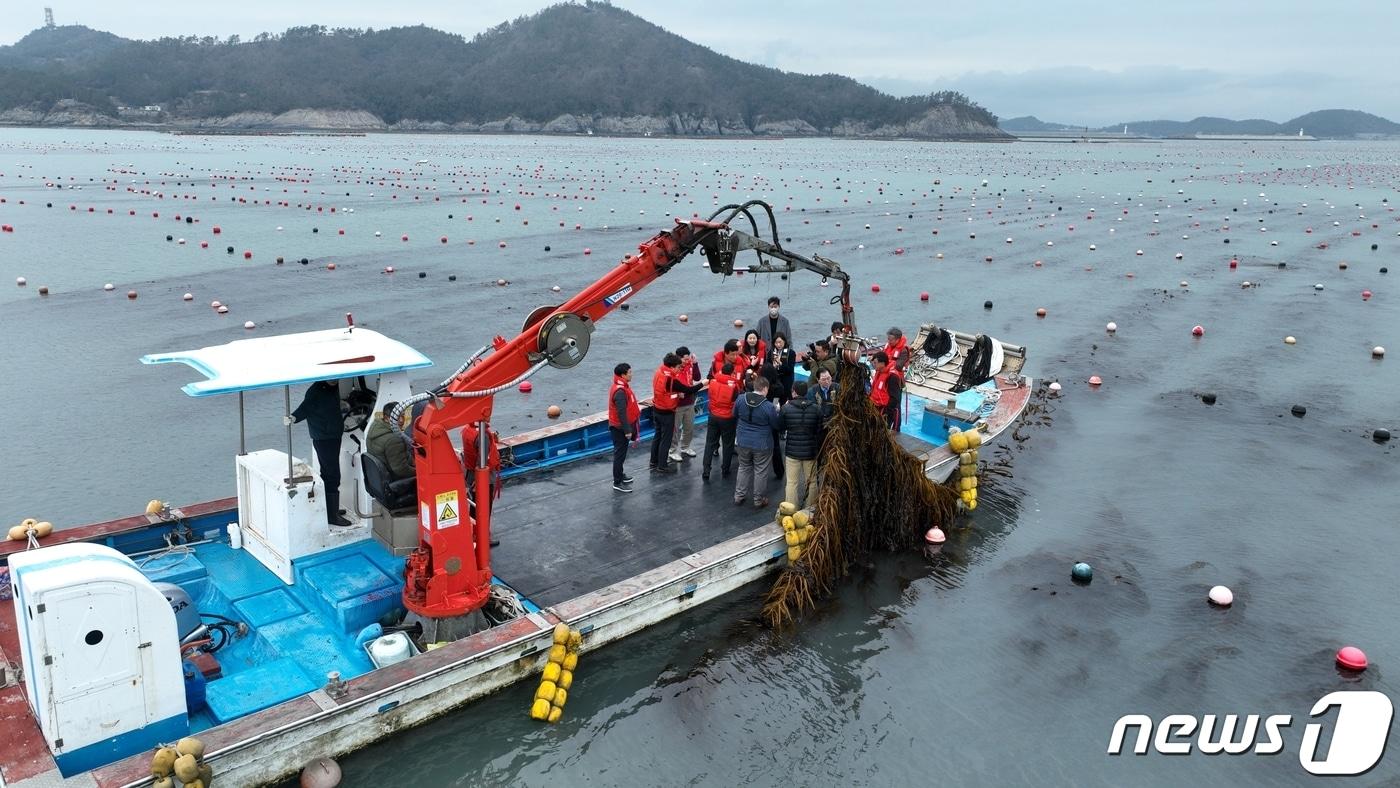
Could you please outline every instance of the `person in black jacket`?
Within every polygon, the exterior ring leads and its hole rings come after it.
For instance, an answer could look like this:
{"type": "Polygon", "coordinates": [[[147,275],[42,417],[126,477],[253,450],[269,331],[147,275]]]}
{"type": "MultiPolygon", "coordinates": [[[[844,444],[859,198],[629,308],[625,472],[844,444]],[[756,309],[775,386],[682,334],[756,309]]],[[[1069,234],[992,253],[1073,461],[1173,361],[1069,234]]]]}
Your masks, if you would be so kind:
{"type": "Polygon", "coordinates": [[[792,399],[782,407],[778,421],[778,430],[785,433],[785,476],[786,480],[785,501],[793,503],[800,509],[815,502],[815,467],[817,454],[820,447],[820,437],[822,422],[821,407],[807,396],[807,382],[799,381],[794,384],[792,399]]]}
{"type": "Polygon", "coordinates": [[[353,524],[342,513],[339,507],[341,475],[340,470],[340,452],[344,426],[338,382],[331,380],[314,382],[308,389],[301,404],[288,416],[284,416],[284,424],[289,427],[294,423],[306,421],[324,486],[328,523],[337,526],[348,526],[353,524]]]}
{"type": "Polygon", "coordinates": [[[773,339],[773,345],[769,350],[762,366],[762,373],[770,382],[769,398],[777,401],[780,408],[790,397],[795,376],[795,353],[788,345],[787,337],[779,332],[773,339]]]}

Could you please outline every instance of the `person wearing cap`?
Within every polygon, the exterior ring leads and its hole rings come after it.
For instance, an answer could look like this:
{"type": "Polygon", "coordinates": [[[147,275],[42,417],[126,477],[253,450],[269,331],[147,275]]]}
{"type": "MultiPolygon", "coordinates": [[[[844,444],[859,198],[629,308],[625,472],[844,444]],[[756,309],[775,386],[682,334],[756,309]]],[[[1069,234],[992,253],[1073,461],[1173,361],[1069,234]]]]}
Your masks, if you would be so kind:
{"type": "Polygon", "coordinates": [[[765,348],[772,348],[774,337],[781,334],[787,338],[789,346],[792,346],[794,339],[788,319],[780,313],[781,302],[779,297],[775,295],[768,299],[768,312],[756,322],[759,337],[765,348]]]}
{"type": "MultiPolygon", "coordinates": [[[[698,390],[689,390],[678,398],[676,410],[675,431],[669,459],[678,463],[685,457],[695,457],[696,453],[691,447],[694,436],[694,427],[695,407],[698,390]]],[[[699,365],[687,346],[681,346],[676,349],[675,354],[682,361],[677,373],[678,379],[682,385],[688,388],[703,378],[699,365]]]]}
{"type": "Polygon", "coordinates": [[[908,341],[899,327],[892,327],[886,332],[887,343],[883,350],[896,373],[902,376],[909,357],[908,341]]]}

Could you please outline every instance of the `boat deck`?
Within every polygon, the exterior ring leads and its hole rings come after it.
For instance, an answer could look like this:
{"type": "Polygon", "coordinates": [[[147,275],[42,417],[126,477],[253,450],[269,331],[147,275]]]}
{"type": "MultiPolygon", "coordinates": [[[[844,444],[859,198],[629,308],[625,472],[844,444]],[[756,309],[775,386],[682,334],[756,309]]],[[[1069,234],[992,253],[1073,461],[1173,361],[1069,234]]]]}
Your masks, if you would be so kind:
{"type": "Polygon", "coordinates": [[[782,480],[770,477],[767,492],[773,506],[757,512],[750,504],[734,505],[734,477],[722,479],[717,458],[709,482],[701,480],[701,456],[682,461],[675,475],[655,474],[648,471],[649,442],[630,450],[626,470],[635,479],[632,493],[619,493],[612,488],[610,453],[527,474],[506,481],[492,528],[501,545],[492,550],[492,570],[508,585],[540,607],[548,607],[645,572],[771,522],[778,502],[782,500],[782,480]]]}

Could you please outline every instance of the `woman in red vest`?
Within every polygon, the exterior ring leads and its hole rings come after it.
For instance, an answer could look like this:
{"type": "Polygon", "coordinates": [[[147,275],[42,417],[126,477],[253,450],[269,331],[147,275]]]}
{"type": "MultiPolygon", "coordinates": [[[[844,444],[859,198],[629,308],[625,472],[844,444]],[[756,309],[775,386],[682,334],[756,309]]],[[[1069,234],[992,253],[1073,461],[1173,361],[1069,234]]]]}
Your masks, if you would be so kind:
{"type": "Polygon", "coordinates": [[[608,398],[608,413],[609,429],[613,445],[613,488],[619,492],[630,493],[633,479],[624,473],[623,468],[628,451],[629,441],[635,442],[639,439],[640,423],[640,410],[638,402],[630,387],[632,372],[629,363],[619,363],[614,370],[614,378],[608,398]]]}

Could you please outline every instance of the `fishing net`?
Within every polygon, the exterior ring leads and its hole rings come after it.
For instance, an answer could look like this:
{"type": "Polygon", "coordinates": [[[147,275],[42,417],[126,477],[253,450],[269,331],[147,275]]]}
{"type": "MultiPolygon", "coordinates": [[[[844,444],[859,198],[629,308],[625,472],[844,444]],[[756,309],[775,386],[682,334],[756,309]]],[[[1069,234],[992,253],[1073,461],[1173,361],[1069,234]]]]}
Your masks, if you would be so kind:
{"type": "Polygon", "coordinates": [[[768,594],[762,613],[768,624],[776,628],[790,623],[800,614],[813,608],[854,566],[864,563],[874,550],[897,551],[915,548],[931,525],[950,526],[957,511],[958,493],[927,478],[922,461],[900,446],[866,393],[867,370],[861,364],[841,364],[838,389],[817,462],[819,485],[812,518],[814,528],[796,560],[783,569],[768,594]]]}

